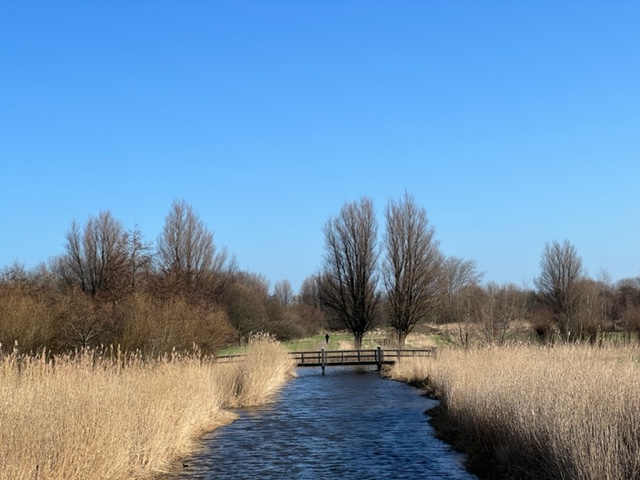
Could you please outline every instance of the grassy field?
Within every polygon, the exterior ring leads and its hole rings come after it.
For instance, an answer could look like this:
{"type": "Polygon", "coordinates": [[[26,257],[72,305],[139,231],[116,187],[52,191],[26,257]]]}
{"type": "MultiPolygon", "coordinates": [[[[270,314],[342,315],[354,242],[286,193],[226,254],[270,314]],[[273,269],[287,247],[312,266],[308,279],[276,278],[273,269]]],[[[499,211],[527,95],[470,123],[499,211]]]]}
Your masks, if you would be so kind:
{"type": "Polygon", "coordinates": [[[437,416],[440,433],[469,453],[470,467],[483,478],[588,479],[628,480],[640,477],[640,352],[633,347],[599,348],[583,346],[560,346],[553,348],[523,346],[510,348],[491,348],[471,350],[441,349],[436,358],[405,361],[396,365],[390,374],[394,379],[426,385],[441,401],[443,411],[437,416]]]}
{"type": "Polygon", "coordinates": [[[234,419],[228,408],[258,404],[268,400],[293,372],[293,366],[285,349],[275,342],[264,339],[250,346],[246,363],[219,365],[198,355],[175,355],[151,361],[113,351],[87,351],[75,356],[64,356],[46,360],[45,356],[31,357],[11,353],[0,356],[0,480],[36,479],[142,479],[153,478],[168,470],[176,459],[186,456],[198,448],[198,437],[234,419]]]}
{"type": "MultiPolygon", "coordinates": [[[[325,334],[320,334],[290,341],[282,342],[282,344],[289,352],[310,351],[317,351],[324,347],[333,350],[340,350],[353,349],[353,336],[343,332],[336,333],[332,332],[329,339],[329,344],[326,343],[325,334]]],[[[219,356],[244,354],[247,350],[247,346],[235,346],[222,349],[218,353],[219,356]]],[[[375,348],[379,343],[375,342],[381,337],[374,335],[367,335],[363,343],[363,348],[375,348]]]]}
{"type": "MultiPolygon", "coordinates": [[[[347,350],[354,349],[354,344],[353,335],[344,331],[342,332],[330,332],[329,342],[327,345],[324,333],[309,337],[283,342],[282,344],[289,352],[312,351],[317,351],[324,347],[329,350],[347,350]]],[[[397,348],[393,344],[392,336],[390,332],[383,330],[375,330],[364,336],[362,349],[374,349],[379,345],[390,348],[397,348]]],[[[441,336],[434,334],[415,333],[410,335],[407,339],[406,348],[422,348],[447,344],[448,342],[443,341],[441,336]]],[[[244,354],[247,348],[243,346],[226,347],[218,352],[218,356],[244,354]]]]}

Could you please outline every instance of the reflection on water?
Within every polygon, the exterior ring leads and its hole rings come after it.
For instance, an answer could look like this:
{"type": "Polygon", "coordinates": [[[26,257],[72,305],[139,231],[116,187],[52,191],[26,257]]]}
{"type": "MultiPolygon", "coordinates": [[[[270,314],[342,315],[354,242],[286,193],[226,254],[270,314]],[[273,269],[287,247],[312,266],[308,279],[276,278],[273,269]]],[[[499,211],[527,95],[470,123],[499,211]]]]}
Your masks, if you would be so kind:
{"type": "Polygon", "coordinates": [[[204,439],[205,447],[201,453],[184,461],[185,465],[173,479],[345,479],[470,479],[475,478],[463,469],[461,456],[435,438],[424,411],[435,405],[434,401],[420,396],[418,390],[400,383],[381,379],[376,372],[359,373],[353,370],[333,368],[323,377],[318,369],[298,369],[298,376],[285,386],[275,403],[262,408],[241,411],[237,421],[214,432],[204,439]]]}

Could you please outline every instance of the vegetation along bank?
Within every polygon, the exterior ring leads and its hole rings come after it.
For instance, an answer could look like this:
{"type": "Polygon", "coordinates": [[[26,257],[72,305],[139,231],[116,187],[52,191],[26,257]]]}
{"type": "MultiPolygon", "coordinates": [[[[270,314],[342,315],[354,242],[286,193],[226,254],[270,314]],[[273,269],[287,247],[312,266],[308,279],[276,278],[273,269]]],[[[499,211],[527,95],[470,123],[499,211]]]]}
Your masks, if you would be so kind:
{"type": "Polygon", "coordinates": [[[627,480],[640,478],[640,363],[640,351],[634,347],[618,347],[604,348],[565,345],[553,348],[529,346],[487,348],[483,349],[440,349],[437,358],[407,360],[397,364],[389,374],[392,378],[423,386],[441,401],[440,410],[434,412],[434,425],[439,435],[468,454],[468,468],[481,478],[554,479],[558,478],[627,480]]]}
{"type": "Polygon", "coordinates": [[[140,354],[126,354],[112,350],[85,350],[79,353],[50,357],[46,354],[26,356],[11,351],[0,356],[0,480],[43,479],[53,480],[120,479],[152,479],[169,470],[175,461],[194,452],[199,446],[198,439],[205,433],[232,421],[235,417],[229,409],[263,403],[292,375],[294,368],[287,352],[276,342],[263,338],[251,344],[245,361],[232,364],[216,364],[213,360],[198,353],[165,355],[154,360],[144,359],[140,354]]]}

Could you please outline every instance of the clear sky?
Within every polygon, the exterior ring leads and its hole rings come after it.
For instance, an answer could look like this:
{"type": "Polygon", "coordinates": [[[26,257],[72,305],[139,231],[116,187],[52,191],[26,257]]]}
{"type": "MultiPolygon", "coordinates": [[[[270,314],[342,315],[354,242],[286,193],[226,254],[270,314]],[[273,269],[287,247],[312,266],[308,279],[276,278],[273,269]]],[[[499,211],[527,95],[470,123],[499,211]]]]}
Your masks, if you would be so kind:
{"type": "Polygon", "coordinates": [[[288,278],[296,291],[304,278],[320,269],[323,252],[322,226],[344,203],[367,195],[374,200],[382,227],[385,203],[409,190],[426,210],[445,254],[475,260],[486,281],[532,285],[546,241],[572,241],[592,277],[605,269],[613,280],[640,275],[640,1],[560,1],[243,1],[166,0],[81,2],[28,0],[2,3],[0,13],[0,267],[17,260],[30,267],[64,252],[64,235],[73,219],[80,222],[107,209],[128,228],[138,225],[147,240],[155,242],[174,198],[186,199],[213,232],[216,245],[228,247],[242,269],[262,274],[272,283],[288,278]]]}

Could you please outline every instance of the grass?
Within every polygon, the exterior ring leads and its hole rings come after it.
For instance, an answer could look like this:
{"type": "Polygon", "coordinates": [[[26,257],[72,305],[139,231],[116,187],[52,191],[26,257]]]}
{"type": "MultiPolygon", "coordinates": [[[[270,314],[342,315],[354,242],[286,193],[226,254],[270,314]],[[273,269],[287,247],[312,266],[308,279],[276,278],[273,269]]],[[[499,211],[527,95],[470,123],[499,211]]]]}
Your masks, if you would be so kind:
{"type": "Polygon", "coordinates": [[[437,358],[403,361],[391,371],[392,378],[412,383],[426,383],[441,400],[447,422],[441,423],[441,431],[470,454],[470,467],[482,478],[591,479],[626,480],[640,478],[640,368],[637,350],[631,347],[601,349],[583,346],[547,348],[522,347],[477,350],[440,349],[437,358]]]}
{"type": "MultiPolygon", "coordinates": [[[[289,352],[312,351],[317,351],[324,347],[330,350],[348,350],[355,349],[353,335],[347,332],[343,331],[341,332],[330,332],[329,342],[327,345],[324,333],[299,339],[283,342],[282,344],[289,352]]],[[[383,330],[375,330],[365,335],[362,346],[363,349],[374,349],[379,345],[387,346],[390,348],[396,348],[390,345],[391,332],[383,330]]],[[[406,348],[423,348],[444,344],[439,335],[416,334],[412,334],[408,336],[406,348]]],[[[233,355],[238,355],[246,353],[247,346],[233,346],[227,347],[218,351],[218,356],[233,355]]]]}
{"type": "MultiPolygon", "coordinates": [[[[325,334],[321,334],[311,337],[285,342],[285,346],[292,352],[301,351],[314,351],[319,350],[324,347],[329,350],[345,350],[354,349],[354,340],[353,335],[346,332],[331,332],[329,335],[329,344],[326,343],[325,334]]],[[[372,349],[381,344],[386,337],[384,332],[373,331],[364,336],[362,347],[364,349],[372,349]]]]}
{"type": "Polygon", "coordinates": [[[194,452],[199,446],[198,440],[201,435],[233,420],[234,414],[227,409],[266,402],[294,370],[285,349],[274,342],[263,339],[251,346],[246,362],[221,366],[197,354],[168,356],[155,360],[144,360],[138,355],[128,355],[115,351],[85,351],[78,354],[49,358],[45,355],[27,356],[11,353],[0,356],[0,480],[30,479],[143,479],[154,478],[170,469],[173,462],[194,452]]]}
{"type": "MultiPolygon", "coordinates": [[[[322,334],[289,341],[282,342],[283,347],[289,352],[310,351],[317,351],[324,347],[335,349],[342,349],[353,348],[353,337],[345,333],[331,333],[328,347],[327,346],[324,334],[322,334]]],[[[220,350],[217,356],[234,355],[241,355],[247,352],[247,346],[231,346],[220,350]]]]}

